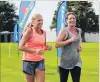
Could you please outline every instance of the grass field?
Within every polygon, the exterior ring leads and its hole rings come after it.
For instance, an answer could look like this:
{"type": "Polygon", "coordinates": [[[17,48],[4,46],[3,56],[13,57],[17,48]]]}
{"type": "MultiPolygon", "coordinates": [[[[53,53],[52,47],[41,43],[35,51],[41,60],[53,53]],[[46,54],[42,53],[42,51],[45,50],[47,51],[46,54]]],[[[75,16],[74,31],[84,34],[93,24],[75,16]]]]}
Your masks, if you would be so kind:
{"type": "MultiPolygon", "coordinates": [[[[25,82],[24,76],[21,70],[21,65],[22,65],[21,61],[22,57],[22,52],[19,52],[19,56],[18,53],[17,46],[19,46],[15,43],[2,43],[0,44],[1,46],[1,82],[25,82]],[[10,52],[9,51],[9,44],[10,46],[10,52]],[[9,56],[9,52],[10,54],[9,56]]],[[[81,81],[79,82],[98,82],[99,80],[99,43],[82,43],[82,45],[83,49],[81,53],[80,53],[82,61],[82,66],[81,81]]],[[[45,82],[59,82],[59,75],[57,71],[57,63],[56,48],[54,47],[54,43],[48,43],[48,44],[52,45],[53,49],[54,50],[45,52],[45,56],[46,72],[46,77],[45,82]]],[[[71,77],[69,77],[68,82],[72,82],[71,77]]]]}

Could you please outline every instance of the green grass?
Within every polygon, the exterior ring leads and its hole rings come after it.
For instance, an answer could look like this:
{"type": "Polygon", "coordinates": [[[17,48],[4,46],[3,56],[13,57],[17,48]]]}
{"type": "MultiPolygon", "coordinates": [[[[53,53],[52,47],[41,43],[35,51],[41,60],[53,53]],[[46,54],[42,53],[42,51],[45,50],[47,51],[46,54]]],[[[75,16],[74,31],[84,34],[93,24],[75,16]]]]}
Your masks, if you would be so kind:
{"type": "MultiPolygon", "coordinates": [[[[1,82],[25,82],[24,76],[21,69],[22,62],[21,64],[22,57],[22,53],[23,52],[18,52],[17,47],[18,45],[14,43],[10,43],[10,54],[9,56],[9,51],[8,46],[9,48],[9,43],[1,43],[1,82]],[[19,55],[17,54],[19,53],[19,55]]],[[[99,73],[98,75],[99,71],[99,43],[82,43],[82,45],[83,49],[81,53],[80,53],[82,61],[82,67],[81,82],[98,82],[99,80],[99,73]]],[[[56,48],[54,47],[54,43],[47,43],[53,46],[53,50],[51,51],[49,51],[45,52],[45,56],[46,72],[46,77],[45,82],[59,82],[59,75],[57,71],[57,63],[56,48]]],[[[69,77],[69,81],[67,82],[72,82],[71,79],[71,77],[69,77]]]]}

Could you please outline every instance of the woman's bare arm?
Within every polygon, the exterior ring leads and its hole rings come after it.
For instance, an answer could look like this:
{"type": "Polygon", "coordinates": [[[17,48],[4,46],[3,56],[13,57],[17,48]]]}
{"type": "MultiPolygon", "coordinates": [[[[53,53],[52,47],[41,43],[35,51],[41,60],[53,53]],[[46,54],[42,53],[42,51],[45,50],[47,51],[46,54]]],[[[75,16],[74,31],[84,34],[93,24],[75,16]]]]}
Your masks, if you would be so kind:
{"type": "Polygon", "coordinates": [[[62,28],[64,29],[60,29],[62,30],[60,31],[56,40],[55,45],[57,47],[61,47],[69,43],[71,42],[68,40],[63,41],[65,37],[66,39],[68,36],[68,32],[67,34],[66,28],[62,28]]]}
{"type": "Polygon", "coordinates": [[[34,52],[34,49],[30,48],[27,48],[25,45],[30,36],[30,35],[32,32],[32,30],[31,29],[27,29],[23,34],[23,36],[21,40],[20,39],[19,48],[18,49],[22,51],[30,52],[34,52]]]}

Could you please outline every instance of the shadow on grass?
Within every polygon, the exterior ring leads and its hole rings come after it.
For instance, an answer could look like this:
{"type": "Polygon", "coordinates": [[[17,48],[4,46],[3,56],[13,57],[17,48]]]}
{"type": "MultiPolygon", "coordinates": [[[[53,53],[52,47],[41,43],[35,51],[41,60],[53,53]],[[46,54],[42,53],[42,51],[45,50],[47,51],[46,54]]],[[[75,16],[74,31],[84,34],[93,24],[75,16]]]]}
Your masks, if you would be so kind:
{"type": "Polygon", "coordinates": [[[58,72],[52,73],[54,72],[49,72],[45,74],[48,75],[56,75],[57,73],[58,72]]]}

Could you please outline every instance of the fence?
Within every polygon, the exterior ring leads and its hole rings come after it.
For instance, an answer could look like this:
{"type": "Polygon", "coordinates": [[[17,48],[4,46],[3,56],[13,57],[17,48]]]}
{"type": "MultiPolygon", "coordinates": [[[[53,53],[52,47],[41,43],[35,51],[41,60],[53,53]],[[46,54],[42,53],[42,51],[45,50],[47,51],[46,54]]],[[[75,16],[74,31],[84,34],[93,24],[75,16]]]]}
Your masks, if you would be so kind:
{"type": "Polygon", "coordinates": [[[13,42],[13,37],[14,33],[12,32],[4,31],[6,32],[0,32],[0,42],[13,42]]]}
{"type": "MultiPolygon", "coordinates": [[[[14,37],[14,32],[10,32],[6,31],[5,32],[1,32],[0,35],[0,42],[13,42],[14,38],[13,35],[14,37]]],[[[86,42],[99,42],[99,34],[98,33],[96,34],[90,33],[92,34],[86,33],[85,32],[85,36],[86,42]]],[[[46,34],[47,37],[46,38],[47,42],[54,42],[56,39],[56,32],[54,31],[47,31],[46,34]]]]}

